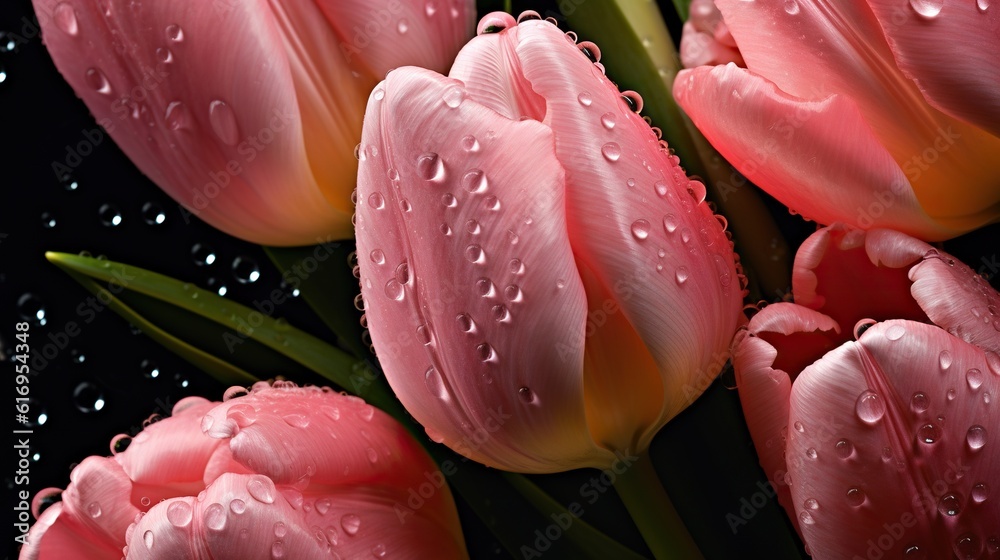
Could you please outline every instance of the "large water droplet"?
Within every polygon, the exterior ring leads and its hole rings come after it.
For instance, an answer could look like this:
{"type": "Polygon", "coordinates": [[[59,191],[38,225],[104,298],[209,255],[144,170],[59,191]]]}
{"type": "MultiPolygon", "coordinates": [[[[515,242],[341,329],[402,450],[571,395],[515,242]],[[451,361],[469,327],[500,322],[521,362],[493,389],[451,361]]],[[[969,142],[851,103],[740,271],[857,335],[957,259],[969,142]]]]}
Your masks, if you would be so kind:
{"type": "Polygon", "coordinates": [[[205,510],[203,516],[205,526],[210,530],[219,531],[223,530],[226,524],[227,519],[227,515],[225,510],[221,504],[215,503],[208,506],[205,510]]]}
{"type": "Polygon", "coordinates": [[[856,414],[862,421],[871,424],[878,422],[884,415],[886,409],[885,404],[879,395],[872,391],[868,390],[861,393],[856,402],[856,414]]]}
{"type": "Polygon", "coordinates": [[[429,152],[419,156],[416,163],[418,175],[425,180],[429,181],[438,182],[443,181],[445,174],[444,163],[437,153],[429,152]]]}
{"type": "Polygon", "coordinates": [[[193,520],[193,510],[189,504],[183,501],[174,501],[167,508],[166,515],[168,522],[175,527],[182,528],[187,526],[193,520]]]}
{"type": "Polygon", "coordinates": [[[928,409],[929,405],[929,400],[926,394],[922,392],[915,392],[911,398],[911,409],[915,412],[920,413],[924,412],[928,409]]]}
{"type": "Polygon", "coordinates": [[[221,100],[215,100],[210,103],[209,110],[209,119],[214,132],[223,143],[229,146],[235,146],[239,141],[239,130],[235,114],[230,106],[225,102],[221,100]]]}
{"type": "Polygon", "coordinates": [[[57,27],[62,31],[72,36],[76,36],[79,30],[77,16],[73,7],[68,3],[63,2],[55,6],[52,13],[53,18],[57,27]]]}
{"type": "Polygon", "coordinates": [[[854,487],[848,490],[846,495],[848,504],[854,507],[859,507],[864,504],[866,499],[866,495],[862,489],[854,487]]]}
{"type": "Polygon", "coordinates": [[[631,230],[633,237],[638,240],[644,240],[648,238],[651,227],[649,222],[644,219],[638,219],[632,223],[631,230]]]}
{"type": "Polygon", "coordinates": [[[341,526],[345,533],[350,536],[356,535],[360,529],[361,521],[360,517],[354,514],[346,514],[341,519],[341,526]]]}
{"type": "Polygon", "coordinates": [[[404,286],[394,278],[391,278],[385,283],[384,290],[385,295],[391,300],[400,301],[404,298],[404,286]]]}
{"type": "Polygon", "coordinates": [[[932,444],[938,441],[941,436],[941,428],[933,423],[926,423],[917,430],[917,440],[926,444],[932,444]]]}
{"type": "Polygon", "coordinates": [[[974,391],[979,389],[985,380],[985,376],[981,370],[977,368],[971,368],[966,373],[967,382],[970,388],[974,391]]]}
{"type": "Polygon", "coordinates": [[[609,161],[614,162],[618,161],[621,155],[621,149],[619,145],[615,142],[608,142],[603,145],[601,150],[604,157],[609,161]]]}
{"type": "Polygon", "coordinates": [[[976,450],[980,449],[986,445],[987,435],[987,431],[982,425],[973,425],[968,429],[966,440],[968,445],[972,450],[976,450]]]}
{"type": "Polygon", "coordinates": [[[488,187],[488,182],[485,174],[482,170],[476,169],[471,169],[464,174],[462,182],[464,188],[471,193],[476,193],[485,191],[488,187]]]}
{"type": "Polygon", "coordinates": [[[961,499],[954,493],[948,493],[940,498],[938,505],[938,509],[941,514],[948,516],[957,516],[961,511],[961,499]]]}
{"type": "Polygon", "coordinates": [[[909,0],[909,3],[912,9],[919,15],[924,18],[933,19],[941,12],[944,4],[944,0],[909,0]]]}
{"type": "Polygon", "coordinates": [[[371,262],[377,265],[381,265],[385,263],[385,256],[383,251],[379,249],[375,249],[370,252],[370,258],[371,262]]]}
{"type": "Polygon", "coordinates": [[[173,24],[169,25],[165,28],[165,33],[168,40],[172,42],[178,43],[184,41],[184,31],[179,25],[173,24]]]}
{"type": "Polygon", "coordinates": [[[256,500],[265,504],[270,504],[274,502],[275,496],[275,487],[272,481],[266,477],[258,475],[252,478],[247,484],[247,492],[256,500]]]}
{"type": "Polygon", "coordinates": [[[436,397],[442,399],[446,399],[448,396],[448,392],[440,373],[434,366],[431,366],[426,369],[424,376],[425,380],[425,385],[429,392],[436,397]]]}

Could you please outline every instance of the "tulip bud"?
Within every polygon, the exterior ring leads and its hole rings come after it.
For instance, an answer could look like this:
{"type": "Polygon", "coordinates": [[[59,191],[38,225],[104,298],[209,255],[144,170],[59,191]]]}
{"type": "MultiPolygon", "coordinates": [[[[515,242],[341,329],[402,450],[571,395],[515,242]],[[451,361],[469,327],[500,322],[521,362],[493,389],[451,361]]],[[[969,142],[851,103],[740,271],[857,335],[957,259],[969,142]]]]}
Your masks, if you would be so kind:
{"type": "Polygon", "coordinates": [[[640,115],[641,98],[633,92],[621,93],[604,75],[598,48],[588,43],[577,44],[554,25],[527,11],[518,25],[508,14],[489,14],[479,24],[480,35],[461,51],[448,77],[414,67],[394,70],[370,97],[362,139],[356,231],[363,293],[373,343],[393,390],[433,439],[487,465],[520,472],[553,472],[588,466],[606,468],[621,454],[644,452],[656,431],[700,395],[724,364],[743,296],[742,281],[723,224],[704,203],[704,185],[689,178],[640,115]]]}

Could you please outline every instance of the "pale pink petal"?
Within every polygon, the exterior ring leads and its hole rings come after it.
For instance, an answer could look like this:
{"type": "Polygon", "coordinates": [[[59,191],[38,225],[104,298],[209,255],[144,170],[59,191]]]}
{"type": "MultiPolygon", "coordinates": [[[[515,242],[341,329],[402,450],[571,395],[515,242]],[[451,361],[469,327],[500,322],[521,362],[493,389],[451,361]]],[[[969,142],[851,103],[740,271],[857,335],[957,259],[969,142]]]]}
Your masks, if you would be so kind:
{"type": "Polygon", "coordinates": [[[27,536],[27,541],[20,551],[18,560],[61,560],[69,558],[76,560],[104,560],[120,557],[121,549],[125,542],[123,533],[120,540],[116,545],[110,544],[104,539],[95,535],[91,530],[77,522],[68,514],[63,512],[63,503],[56,503],[46,509],[34,524],[27,536]]]}
{"type": "Polygon", "coordinates": [[[1000,62],[994,49],[1000,41],[1000,16],[995,6],[990,10],[990,0],[979,0],[967,2],[919,2],[909,5],[887,0],[869,0],[868,4],[876,16],[901,70],[914,81],[930,104],[953,117],[964,120],[1000,136],[1000,62]],[[931,42],[936,48],[926,48],[931,42]]]}
{"type": "Polygon", "coordinates": [[[683,26],[679,56],[684,68],[691,68],[704,65],[713,65],[726,64],[731,62],[741,66],[746,66],[737,49],[721,44],[712,34],[695,30],[690,21],[683,26]]]}
{"type": "MultiPolygon", "coordinates": [[[[296,90],[306,78],[299,64],[288,62],[282,33],[296,26],[280,26],[267,1],[182,3],[168,2],[136,4],[122,0],[104,2],[37,0],[33,3],[42,23],[45,43],[59,70],[118,145],[145,174],[198,217],[227,232],[252,241],[273,244],[306,244],[325,234],[349,237],[351,158],[348,141],[338,138],[345,133],[330,121],[312,122],[325,128],[340,150],[323,156],[341,163],[336,177],[314,176],[314,167],[329,170],[331,165],[310,160],[305,141],[316,142],[317,134],[305,130],[303,119],[316,117],[296,90]]],[[[315,80],[329,79],[333,64],[309,66],[315,80]]],[[[326,46],[334,45],[331,31],[327,31],[326,46]]]]}
{"type": "Polygon", "coordinates": [[[118,551],[124,543],[125,530],[140,510],[131,503],[132,484],[118,463],[112,458],[91,456],[82,461],[70,474],[71,483],[62,494],[62,510],[61,517],[67,517],[80,527],[77,531],[87,533],[102,546],[118,551]]]}
{"type": "Polygon", "coordinates": [[[368,326],[388,380],[408,411],[427,428],[431,437],[484,464],[522,472],[558,471],[585,465],[604,465],[613,457],[592,442],[584,413],[582,371],[586,299],[568,240],[564,215],[564,174],[555,156],[552,132],[537,122],[509,120],[481,104],[458,81],[413,67],[393,71],[369,101],[362,145],[357,214],[358,250],[368,326]]]}
{"type": "Polygon", "coordinates": [[[732,65],[681,71],[672,90],[678,102],[713,145],[744,175],[804,217],[824,224],[843,222],[865,229],[875,226],[888,227],[929,239],[942,239],[958,233],[939,224],[922,209],[900,167],[873,134],[852,100],[839,95],[813,100],[798,98],[779,90],[773,83],[751,72],[732,65]]]}
{"type": "Polygon", "coordinates": [[[318,0],[317,4],[339,36],[338,50],[352,66],[375,80],[380,79],[390,70],[403,66],[418,66],[444,73],[448,71],[456,53],[474,34],[476,9],[474,0],[318,0]]]}
{"type": "Polygon", "coordinates": [[[128,560],[182,558],[222,560],[272,560],[276,558],[312,559],[373,557],[428,558],[465,558],[464,543],[454,528],[458,524],[443,525],[435,522],[431,508],[414,511],[405,509],[406,489],[391,491],[367,488],[337,490],[311,497],[307,507],[287,501],[281,489],[264,476],[225,474],[210,485],[202,499],[183,498],[160,503],[141,519],[130,535],[128,560]]]}
{"type": "Polygon", "coordinates": [[[221,443],[217,440],[204,435],[201,428],[204,415],[217,404],[199,397],[190,397],[177,403],[172,416],[147,426],[133,438],[125,451],[116,454],[115,459],[130,479],[147,491],[144,495],[155,502],[162,498],[185,494],[193,488],[202,488],[205,470],[210,458],[221,443]]]}
{"type": "Polygon", "coordinates": [[[545,123],[556,133],[556,156],[566,170],[568,234],[587,291],[592,327],[588,325],[586,376],[589,417],[605,430],[601,439],[622,447],[643,448],[662,425],[690,404],[725,364],[743,296],[741,281],[724,228],[704,202],[705,188],[700,182],[690,181],[641,116],[632,110],[615,85],[554,26],[541,20],[519,23],[516,51],[531,89],[546,99],[545,123]],[[622,425],[641,429],[634,437],[623,433],[622,425]],[[617,374],[623,370],[631,373],[625,378],[617,374]]]}
{"type": "Polygon", "coordinates": [[[995,506],[994,481],[1000,477],[1000,457],[989,449],[996,444],[997,408],[990,401],[1000,388],[1000,376],[986,373],[988,365],[983,352],[934,326],[906,321],[886,321],[867,330],[858,342],[848,342],[801,373],[792,390],[787,461],[792,482],[795,518],[816,559],[865,557],[870,547],[879,547],[887,558],[899,557],[915,546],[929,558],[980,557],[990,539],[996,539],[1000,512],[995,506]]]}
{"type": "Polygon", "coordinates": [[[926,321],[927,317],[910,294],[909,266],[932,247],[907,235],[895,233],[901,243],[878,243],[875,239],[876,230],[866,236],[866,232],[841,225],[836,225],[821,229],[809,237],[798,250],[793,267],[793,291],[795,302],[827,314],[839,324],[843,336],[841,342],[851,337],[855,324],[862,319],[886,320],[891,319],[909,319],[926,321]]]}
{"type": "MultiPolygon", "coordinates": [[[[745,2],[741,0],[721,0],[717,3],[750,71],[774,83],[779,90],[804,101],[820,102],[833,95],[850,99],[870,131],[852,135],[843,127],[830,127],[829,136],[846,145],[870,136],[884,147],[901,169],[925,211],[945,228],[961,233],[994,221],[1000,216],[1000,190],[994,188],[1000,168],[1000,139],[928,106],[917,86],[899,69],[874,14],[865,2],[818,2],[798,0],[767,2],[745,2]]],[[[919,25],[913,36],[913,56],[925,58],[931,64],[948,57],[950,68],[938,72],[958,75],[976,64],[955,64],[956,58],[930,53],[936,49],[919,49],[918,42],[930,40],[925,32],[928,25],[919,25]]],[[[995,61],[989,66],[976,68],[977,80],[996,82],[995,61]]],[[[902,2],[888,7],[908,20],[911,7],[902,2]]],[[[969,42],[979,26],[967,31],[947,33],[948,38],[960,34],[969,42]]],[[[922,220],[915,216],[907,233],[914,232],[922,220]]],[[[851,213],[840,220],[857,225],[851,213]]],[[[975,11],[973,0],[961,8],[975,11]]],[[[985,94],[997,99],[995,86],[985,94]]],[[[803,211],[798,200],[790,207],[803,211]]],[[[916,0],[924,7],[935,3],[916,0]]],[[[785,149],[773,154],[782,159],[785,149]]],[[[901,229],[885,221],[886,228],[901,229]]],[[[924,238],[940,239],[929,232],[924,238]]],[[[845,188],[834,182],[829,188],[845,188]]]]}

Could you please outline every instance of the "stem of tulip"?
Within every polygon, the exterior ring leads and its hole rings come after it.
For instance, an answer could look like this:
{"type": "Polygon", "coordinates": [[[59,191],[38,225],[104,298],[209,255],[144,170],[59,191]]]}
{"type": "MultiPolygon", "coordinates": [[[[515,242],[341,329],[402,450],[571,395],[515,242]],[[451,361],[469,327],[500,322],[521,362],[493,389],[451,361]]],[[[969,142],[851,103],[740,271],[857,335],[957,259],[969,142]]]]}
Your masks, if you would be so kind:
{"type": "Polygon", "coordinates": [[[701,560],[703,556],[674,507],[669,497],[661,484],[648,453],[642,453],[638,461],[634,462],[615,478],[613,484],[648,546],[657,560],[701,560]]]}

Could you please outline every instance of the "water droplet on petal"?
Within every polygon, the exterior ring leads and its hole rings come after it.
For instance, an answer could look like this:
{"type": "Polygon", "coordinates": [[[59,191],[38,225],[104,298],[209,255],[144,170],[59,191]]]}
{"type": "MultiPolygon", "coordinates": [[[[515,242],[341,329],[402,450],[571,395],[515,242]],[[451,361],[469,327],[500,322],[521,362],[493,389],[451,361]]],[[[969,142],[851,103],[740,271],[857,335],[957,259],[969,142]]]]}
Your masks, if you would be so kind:
{"type": "Polygon", "coordinates": [[[800,8],[796,0],[785,0],[784,5],[784,9],[787,14],[791,15],[795,15],[799,13],[800,8]]]}
{"type": "Polygon", "coordinates": [[[676,230],[678,226],[677,217],[673,214],[666,214],[663,219],[663,224],[664,228],[667,233],[672,233],[676,230]]]}
{"type": "Polygon", "coordinates": [[[911,407],[913,411],[919,413],[924,412],[928,409],[929,405],[929,400],[926,394],[922,392],[915,392],[911,399],[911,407]]]}
{"type": "Polygon", "coordinates": [[[350,536],[356,535],[360,529],[361,521],[360,517],[354,514],[346,514],[341,519],[341,526],[345,533],[350,536]]]}
{"type": "Polygon", "coordinates": [[[229,105],[225,102],[221,100],[215,100],[210,103],[209,110],[209,119],[214,132],[223,143],[229,146],[235,146],[239,141],[239,130],[235,114],[229,105]]]}
{"type": "Polygon", "coordinates": [[[651,226],[647,220],[643,219],[639,219],[632,223],[631,228],[632,235],[638,240],[644,240],[648,238],[651,226]]]}
{"type": "Polygon", "coordinates": [[[439,372],[434,366],[430,366],[425,372],[425,386],[431,394],[440,399],[445,399],[449,396],[443,380],[439,372]]]}
{"type": "Polygon", "coordinates": [[[110,84],[102,71],[96,68],[91,68],[86,71],[85,78],[90,87],[99,93],[106,95],[110,95],[112,91],[110,84]]]}
{"type": "Polygon", "coordinates": [[[143,533],[143,540],[144,544],[148,549],[152,549],[154,542],[154,533],[150,530],[148,530],[143,533]]]}
{"type": "Polygon", "coordinates": [[[460,330],[467,333],[473,331],[475,327],[475,324],[473,320],[469,315],[465,313],[461,313],[456,316],[456,322],[460,330]]]}
{"type": "Polygon", "coordinates": [[[683,266],[678,267],[675,273],[675,280],[678,285],[682,285],[688,280],[689,276],[689,272],[687,268],[683,266]]]}
{"type": "Polygon", "coordinates": [[[377,265],[381,265],[385,263],[385,257],[384,252],[379,249],[375,249],[370,252],[370,258],[371,262],[377,265]]]}
{"type": "Polygon", "coordinates": [[[849,440],[845,439],[840,439],[835,445],[836,454],[842,459],[846,459],[850,457],[853,453],[854,449],[853,444],[849,440]]]}
{"type": "Polygon", "coordinates": [[[949,351],[943,350],[939,355],[939,365],[941,370],[944,371],[948,370],[951,366],[953,359],[949,351]]]}
{"type": "Polygon", "coordinates": [[[909,3],[912,9],[920,16],[929,19],[933,19],[940,13],[943,7],[944,0],[909,0],[909,3]]]}
{"type": "Polygon", "coordinates": [[[536,398],[533,392],[529,387],[524,386],[519,388],[518,392],[518,396],[522,402],[530,404],[534,402],[536,398]]]}
{"type": "Polygon", "coordinates": [[[977,368],[972,368],[967,371],[966,376],[967,382],[970,388],[974,391],[979,389],[985,380],[985,376],[981,370],[977,368]]]}
{"type": "Polygon", "coordinates": [[[977,503],[981,503],[987,500],[989,492],[989,489],[986,483],[978,483],[973,486],[971,495],[974,502],[977,503]]]}
{"type": "Polygon", "coordinates": [[[811,525],[815,524],[815,520],[811,514],[807,511],[800,512],[799,518],[802,523],[806,525],[811,525]]]}
{"type": "Polygon", "coordinates": [[[384,290],[385,295],[391,300],[400,301],[404,299],[404,286],[394,278],[391,278],[385,283],[384,290]]]}
{"type": "Polygon", "coordinates": [[[614,112],[605,112],[601,117],[601,122],[604,127],[609,130],[613,129],[616,124],[616,120],[614,112]]]}
{"type": "Polygon", "coordinates": [[[463,177],[462,184],[467,191],[471,193],[476,193],[485,191],[489,185],[485,174],[482,170],[476,169],[472,169],[467,171],[463,177]]]}
{"type": "Polygon", "coordinates": [[[859,507],[864,504],[866,498],[866,494],[860,489],[856,487],[852,487],[847,492],[847,503],[853,507],[859,507]]]}
{"type": "Polygon", "coordinates": [[[73,7],[68,3],[63,2],[57,5],[53,10],[52,15],[56,25],[60,30],[71,36],[76,36],[79,30],[77,16],[73,7]]]}
{"type": "Polygon", "coordinates": [[[371,194],[368,201],[370,206],[378,210],[383,209],[385,201],[383,196],[380,193],[376,192],[371,194]]]}
{"type": "Polygon", "coordinates": [[[245,501],[239,499],[235,499],[230,502],[230,509],[233,513],[238,515],[244,513],[247,508],[245,501]]]}
{"type": "Polygon", "coordinates": [[[977,0],[977,7],[980,12],[985,13],[989,8],[990,4],[990,0],[977,0]]]}
{"type": "Polygon", "coordinates": [[[967,432],[967,443],[971,450],[976,450],[980,449],[986,445],[987,431],[982,425],[973,425],[967,432]]]}
{"type": "Polygon", "coordinates": [[[587,92],[583,92],[578,95],[578,99],[579,103],[585,107],[591,106],[593,100],[591,95],[587,92]]]}
{"type": "Polygon", "coordinates": [[[265,504],[270,504],[274,502],[275,496],[275,488],[274,484],[270,479],[263,476],[254,476],[247,484],[247,492],[256,500],[265,504]]]}
{"type": "Polygon", "coordinates": [[[456,108],[460,106],[465,97],[465,93],[463,89],[457,86],[452,86],[446,90],[442,96],[443,102],[450,108],[456,108]]]}
{"type": "Polygon", "coordinates": [[[608,142],[602,146],[602,153],[605,158],[609,161],[614,162],[618,161],[621,155],[621,151],[620,147],[617,143],[613,142],[608,142]]]}
{"type": "Polygon", "coordinates": [[[886,409],[885,404],[879,395],[872,391],[868,390],[861,393],[856,402],[856,414],[862,421],[869,424],[873,424],[879,421],[884,415],[886,409]]]}
{"type": "Polygon", "coordinates": [[[224,529],[227,519],[227,515],[222,505],[217,503],[207,506],[203,515],[205,525],[209,530],[220,531],[224,529]]]}
{"type": "Polygon", "coordinates": [[[188,503],[181,501],[175,501],[170,504],[167,509],[166,516],[169,523],[175,527],[182,528],[187,526],[193,520],[193,511],[191,507],[188,503]]]}
{"type": "Polygon", "coordinates": [[[920,427],[917,432],[917,440],[927,444],[932,444],[938,441],[941,436],[941,429],[936,424],[928,423],[920,427]]]}
{"type": "Polygon", "coordinates": [[[483,263],[485,260],[484,252],[480,246],[475,244],[469,245],[466,249],[466,256],[470,262],[475,263],[483,263]]]}
{"type": "Polygon", "coordinates": [[[96,519],[102,515],[102,508],[98,502],[91,502],[87,507],[87,512],[90,517],[96,519]]]}
{"type": "Polygon", "coordinates": [[[467,152],[478,152],[480,148],[479,142],[473,135],[467,135],[462,138],[461,144],[463,149],[467,152]]]}
{"type": "Polygon", "coordinates": [[[900,325],[896,324],[891,326],[887,329],[885,334],[887,339],[891,341],[896,341],[900,339],[905,333],[905,328],[900,325]]]}
{"type": "Polygon", "coordinates": [[[941,514],[948,516],[957,516],[961,511],[961,501],[955,493],[948,493],[940,498],[938,505],[938,509],[941,514]]]}
{"type": "Polygon", "coordinates": [[[180,42],[184,40],[184,33],[182,28],[179,25],[173,24],[166,27],[165,32],[168,39],[173,42],[180,42]]]}

